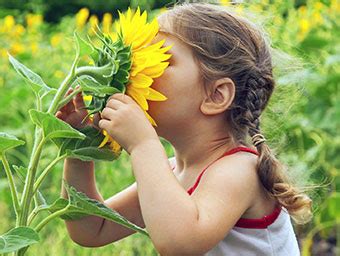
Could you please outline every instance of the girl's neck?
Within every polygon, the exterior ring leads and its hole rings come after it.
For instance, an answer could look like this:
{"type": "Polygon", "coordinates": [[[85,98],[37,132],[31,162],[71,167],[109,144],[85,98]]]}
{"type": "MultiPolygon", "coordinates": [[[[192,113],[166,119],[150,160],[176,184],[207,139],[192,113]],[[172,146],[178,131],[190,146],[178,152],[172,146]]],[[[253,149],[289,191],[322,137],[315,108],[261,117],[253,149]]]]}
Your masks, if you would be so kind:
{"type": "Polygon", "coordinates": [[[223,153],[232,148],[240,146],[234,142],[229,135],[225,133],[213,133],[208,136],[207,134],[199,136],[191,136],[183,139],[179,142],[172,143],[174,147],[175,152],[176,164],[176,168],[177,172],[181,172],[185,170],[200,170],[223,154],[223,153]]]}

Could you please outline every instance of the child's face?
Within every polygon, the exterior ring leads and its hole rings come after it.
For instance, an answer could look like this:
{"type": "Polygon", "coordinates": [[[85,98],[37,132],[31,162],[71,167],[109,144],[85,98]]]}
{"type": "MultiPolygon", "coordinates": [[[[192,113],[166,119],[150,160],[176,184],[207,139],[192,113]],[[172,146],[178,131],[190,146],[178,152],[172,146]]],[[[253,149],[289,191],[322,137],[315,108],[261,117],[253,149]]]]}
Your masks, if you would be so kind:
{"type": "Polygon", "coordinates": [[[159,77],[154,79],[154,83],[151,87],[165,95],[169,99],[161,102],[149,101],[149,113],[154,119],[158,126],[156,129],[159,135],[165,138],[169,137],[172,129],[179,129],[194,125],[200,114],[199,108],[203,98],[203,86],[201,78],[199,74],[199,68],[193,57],[191,50],[187,45],[172,35],[161,32],[160,31],[152,43],[165,39],[164,46],[173,45],[171,49],[167,52],[173,55],[169,60],[170,64],[163,74],[159,77]]]}

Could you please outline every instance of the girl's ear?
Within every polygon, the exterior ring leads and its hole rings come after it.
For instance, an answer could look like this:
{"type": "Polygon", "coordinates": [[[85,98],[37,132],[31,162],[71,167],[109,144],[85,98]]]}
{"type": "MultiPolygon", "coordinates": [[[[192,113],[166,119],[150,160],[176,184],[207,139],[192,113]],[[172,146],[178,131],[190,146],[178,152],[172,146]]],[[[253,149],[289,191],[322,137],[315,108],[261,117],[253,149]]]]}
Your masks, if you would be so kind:
{"type": "Polygon", "coordinates": [[[206,115],[215,115],[224,112],[231,105],[235,95],[235,86],[233,81],[229,78],[222,78],[215,81],[211,84],[211,90],[206,94],[200,107],[201,112],[206,115]]]}

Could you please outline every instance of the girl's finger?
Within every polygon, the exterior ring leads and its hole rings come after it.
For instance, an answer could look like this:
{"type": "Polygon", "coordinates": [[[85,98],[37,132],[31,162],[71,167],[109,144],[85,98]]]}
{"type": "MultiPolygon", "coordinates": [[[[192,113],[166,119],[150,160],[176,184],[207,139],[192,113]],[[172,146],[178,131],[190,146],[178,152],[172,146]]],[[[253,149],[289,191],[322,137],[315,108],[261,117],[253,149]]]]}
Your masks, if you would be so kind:
{"type": "Polygon", "coordinates": [[[115,110],[116,110],[120,107],[124,106],[124,103],[118,100],[114,99],[111,98],[107,103],[106,106],[115,110]]]}
{"type": "Polygon", "coordinates": [[[56,117],[62,120],[64,120],[64,116],[62,111],[57,111],[57,113],[55,115],[56,117]]]}
{"type": "Polygon", "coordinates": [[[83,109],[85,106],[84,100],[83,99],[82,94],[80,91],[76,96],[74,100],[74,104],[76,109],[83,109]]]}
{"type": "Polygon", "coordinates": [[[102,119],[98,122],[100,123],[98,124],[101,129],[105,129],[105,130],[110,127],[110,122],[108,120],[102,119]]]}
{"type": "Polygon", "coordinates": [[[70,113],[74,111],[75,111],[75,107],[73,101],[74,100],[70,100],[64,107],[65,112],[70,113]]]}
{"type": "Polygon", "coordinates": [[[93,124],[94,126],[99,128],[99,122],[101,118],[99,114],[100,113],[95,113],[93,117],[93,124]]]}
{"type": "Polygon", "coordinates": [[[115,114],[115,110],[114,110],[111,108],[105,107],[107,108],[104,108],[101,114],[101,118],[104,119],[110,120],[113,115],[115,114]]]}

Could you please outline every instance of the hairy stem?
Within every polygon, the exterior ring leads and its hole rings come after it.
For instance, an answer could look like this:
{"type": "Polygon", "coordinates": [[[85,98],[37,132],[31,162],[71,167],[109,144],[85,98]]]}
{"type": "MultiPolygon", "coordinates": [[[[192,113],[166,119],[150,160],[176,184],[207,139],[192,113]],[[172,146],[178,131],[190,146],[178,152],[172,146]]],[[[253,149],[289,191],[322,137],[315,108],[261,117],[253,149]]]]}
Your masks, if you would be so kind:
{"type": "Polygon", "coordinates": [[[63,159],[68,155],[65,154],[61,156],[59,156],[50,163],[44,170],[38,178],[34,185],[33,194],[37,193],[36,192],[39,188],[42,182],[47,175],[50,171],[57,163],[59,161],[63,159]]]}
{"type": "Polygon", "coordinates": [[[28,225],[32,225],[31,224],[36,216],[42,211],[46,210],[50,207],[45,205],[41,205],[37,207],[31,212],[31,213],[28,218],[28,225]]]}
{"type": "Polygon", "coordinates": [[[79,60],[79,56],[78,53],[72,65],[71,70],[58,89],[56,94],[48,110],[48,113],[55,114],[58,108],[60,102],[63,98],[68,88],[69,88],[76,77],[76,67],[79,60]]]}
{"type": "Polygon", "coordinates": [[[19,218],[20,206],[18,196],[18,195],[14,181],[13,176],[11,172],[9,164],[5,155],[5,153],[2,153],[1,158],[8,180],[11,194],[12,198],[13,206],[15,211],[16,217],[17,222],[19,218]]]}
{"type": "Polygon", "coordinates": [[[27,218],[30,205],[32,197],[32,193],[35,177],[36,172],[39,160],[43,146],[45,142],[44,138],[39,136],[37,146],[32,153],[29,165],[23,192],[23,197],[22,195],[21,201],[22,211],[19,220],[19,226],[26,226],[27,224],[27,218]]]}
{"type": "Polygon", "coordinates": [[[58,217],[63,214],[66,213],[69,207],[69,205],[64,208],[60,210],[55,212],[47,217],[38,224],[34,229],[36,232],[39,232],[48,222],[57,217],[58,217]]]}
{"type": "Polygon", "coordinates": [[[65,105],[76,95],[80,92],[82,91],[81,87],[75,90],[69,95],[65,98],[59,102],[57,110],[58,109],[59,109],[65,105]]]}

